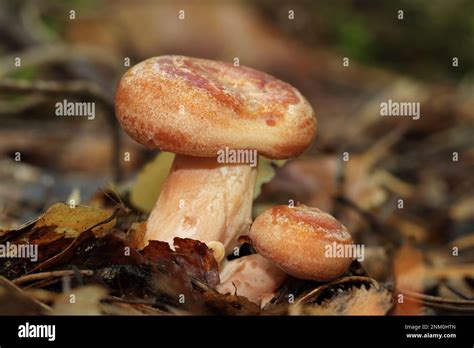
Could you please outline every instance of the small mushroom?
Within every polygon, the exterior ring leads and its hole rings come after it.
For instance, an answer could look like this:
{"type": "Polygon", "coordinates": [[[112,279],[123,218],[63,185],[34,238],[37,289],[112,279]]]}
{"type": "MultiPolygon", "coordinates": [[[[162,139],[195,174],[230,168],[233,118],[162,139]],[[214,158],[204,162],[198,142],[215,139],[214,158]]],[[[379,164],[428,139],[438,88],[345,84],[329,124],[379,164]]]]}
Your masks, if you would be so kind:
{"type": "Polygon", "coordinates": [[[267,210],[257,217],[252,226],[249,235],[252,244],[258,253],[276,264],[287,273],[297,278],[309,280],[326,281],[336,278],[344,273],[349,267],[352,261],[352,256],[333,252],[335,248],[339,250],[347,250],[346,246],[352,245],[353,241],[346,227],[332,216],[316,208],[300,205],[292,207],[284,205],[280,205],[267,210]]]}
{"type": "Polygon", "coordinates": [[[294,87],[262,72],[225,63],[181,56],[162,56],[148,59],[134,66],[122,77],[117,90],[115,102],[117,117],[123,129],[134,139],[145,146],[175,153],[176,157],[156,204],[148,219],[146,232],[143,237],[142,248],[151,240],[166,241],[171,244],[174,237],[191,238],[206,242],[222,242],[227,254],[238,244],[237,237],[248,232],[251,221],[251,210],[256,173],[255,163],[241,163],[258,153],[272,159],[284,159],[299,155],[309,146],[315,134],[316,122],[312,108],[303,96],[294,87]],[[222,161],[217,161],[224,150],[230,155],[222,161]]]}

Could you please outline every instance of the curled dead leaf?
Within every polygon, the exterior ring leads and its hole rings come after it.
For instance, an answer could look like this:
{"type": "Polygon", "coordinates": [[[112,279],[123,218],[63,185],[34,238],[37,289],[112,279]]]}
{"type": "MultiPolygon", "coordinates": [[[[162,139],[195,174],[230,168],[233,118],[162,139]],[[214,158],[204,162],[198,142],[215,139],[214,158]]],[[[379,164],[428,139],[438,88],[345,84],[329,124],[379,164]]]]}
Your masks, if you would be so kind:
{"type": "Polygon", "coordinates": [[[294,305],[290,305],[288,309],[289,314],[294,315],[386,315],[391,309],[393,305],[392,294],[384,287],[372,278],[357,276],[348,276],[317,287],[299,298],[294,305]]]}
{"type": "Polygon", "coordinates": [[[319,304],[311,305],[302,305],[290,306],[289,313],[293,315],[381,315],[386,315],[392,306],[392,297],[389,291],[384,288],[367,287],[364,284],[360,287],[353,287],[344,291],[339,289],[334,296],[328,299],[324,300],[319,304]]]}

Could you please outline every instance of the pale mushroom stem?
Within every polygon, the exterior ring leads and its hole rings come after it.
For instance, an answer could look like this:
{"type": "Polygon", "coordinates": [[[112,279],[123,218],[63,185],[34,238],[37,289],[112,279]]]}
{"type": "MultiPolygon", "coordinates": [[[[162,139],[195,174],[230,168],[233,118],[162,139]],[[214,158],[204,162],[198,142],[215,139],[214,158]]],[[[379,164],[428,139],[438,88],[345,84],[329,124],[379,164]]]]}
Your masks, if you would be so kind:
{"type": "Polygon", "coordinates": [[[147,222],[147,227],[142,246],[146,245],[149,240],[167,241],[172,247],[174,237],[190,238],[206,242],[216,241],[223,243],[227,255],[238,244],[237,237],[248,232],[251,221],[251,212],[254,186],[256,177],[256,167],[252,167],[248,164],[222,164],[217,162],[216,158],[207,158],[176,155],[170,173],[163,186],[158,200],[147,222]]]}

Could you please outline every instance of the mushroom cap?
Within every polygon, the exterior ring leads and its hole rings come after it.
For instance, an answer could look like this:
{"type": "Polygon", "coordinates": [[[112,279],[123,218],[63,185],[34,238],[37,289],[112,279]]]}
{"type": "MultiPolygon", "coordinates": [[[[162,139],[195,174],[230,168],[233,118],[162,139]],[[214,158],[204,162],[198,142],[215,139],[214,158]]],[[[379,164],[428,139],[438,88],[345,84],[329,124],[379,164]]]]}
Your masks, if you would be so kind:
{"type": "Polygon", "coordinates": [[[313,109],[299,91],[290,85],[262,72],[246,67],[238,67],[226,63],[182,56],[161,56],[147,59],[128,70],[119,83],[115,97],[116,115],[124,130],[136,141],[150,148],[156,148],[178,154],[202,157],[218,157],[218,151],[227,147],[234,150],[248,149],[257,151],[268,158],[281,159],[297,156],[308,148],[315,135],[316,129],[316,120],[313,109]]]}
{"type": "Polygon", "coordinates": [[[352,257],[333,255],[326,254],[326,249],[335,245],[349,245],[353,243],[351,236],[346,227],[332,216],[318,209],[300,205],[293,207],[281,205],[267,210],[257,217],[251,228],[249,235],[252,244],[259,253],[276,264],[289,274],[301,279],[324,281],[333,279],[344,273],[349,267],[352,261],[352,257]]]}

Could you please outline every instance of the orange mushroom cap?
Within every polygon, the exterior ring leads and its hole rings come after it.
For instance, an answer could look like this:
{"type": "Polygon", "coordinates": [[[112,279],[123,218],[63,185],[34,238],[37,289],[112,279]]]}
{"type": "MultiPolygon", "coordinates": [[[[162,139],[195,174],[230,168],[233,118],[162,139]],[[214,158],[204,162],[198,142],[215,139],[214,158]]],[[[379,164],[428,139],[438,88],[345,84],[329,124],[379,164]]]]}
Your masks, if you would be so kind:
{"type": "Polygon", "coordinates": [[[294,157],[306,150],[315,136],[316,128],[316,120],[313,109],[299,91],[287,83],[262,72],[250,68],[209,60],[180,56],[161,56],[148,59],[136,65],[124,74],[119,84],[116,95],[116,114],[124,130],[136,141],[151,148],[156,148],[178,154],[202,157],[215,157],[218,151],[225,147],[237,150],[242,149],[254,149],[268,158],[280,159],[294,157]]]}
{"type": "Polygon", "coordinates": [[[342,274],[348,269],[352,261],[352,257],[342,257],[326,254],[327,247],[334,243],[338,245],[349,245],[353,243],[351,236],[346,227],[332,216],[318,209],[300,205],[293,207],[282,205],[271,208],[258,216],[252,226],[249,234],[252,244],[259,253],[276,264],[289,274],[302,279],[324,281],[333,279],[342,274]]]}

